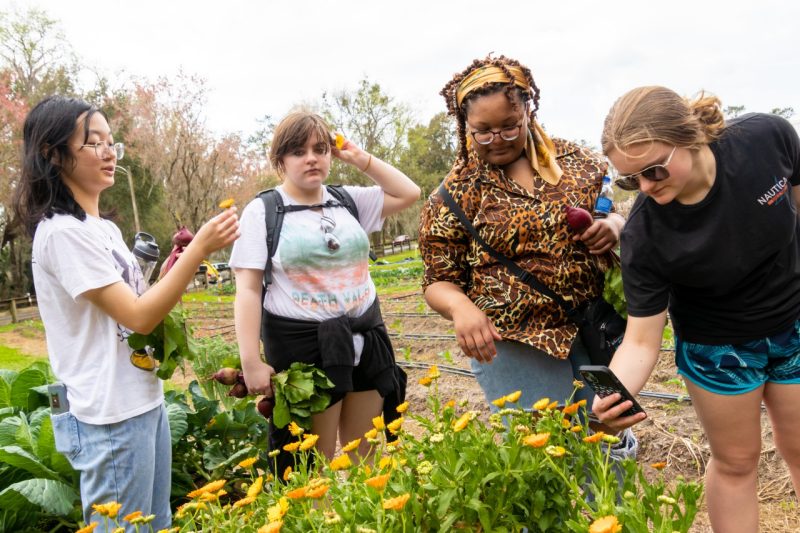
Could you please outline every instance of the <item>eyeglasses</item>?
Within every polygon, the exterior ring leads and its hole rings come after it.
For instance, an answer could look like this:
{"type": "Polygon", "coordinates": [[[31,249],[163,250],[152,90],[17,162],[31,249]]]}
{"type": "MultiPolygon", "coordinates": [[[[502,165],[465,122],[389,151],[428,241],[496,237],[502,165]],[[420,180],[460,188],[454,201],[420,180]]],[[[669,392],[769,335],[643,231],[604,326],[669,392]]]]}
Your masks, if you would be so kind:
{"type": "Polygon", "coordinates": [[[81,145],[81,149],[90,146],[94,148],[96,156],[100,159],[104,159],[107,152],[111,152],[117,160],[121,160],[123,158],[125,151],[125,147],[123,143],[118,143],[112,144],[101,141],[93,144],[87,144],[81,145]]]}
{"type": "Polygon", "coordinates": [[[640,176],[650,181],[663,181],[671,176],[667,168],[678,146],[675,146],[667,158],[663,163],[652,165],[638,172],[632,174],[619,176],[614,183],[623,190],[632,191],[638,190],[640,186],[640,176]]]}
{"type": "Polygon", "coordinates": [[[500,130],[490,130],[472,131],[470,132],[475,142],[481,145],[490,145],[498,134],[503,140],[508,141],[516,140],[519,136],[524,122],[514,126],[503,128],[500,130]]]}
{"type": "Polygon", "coordinates": [[[334,219],[323,214],[320,221],[321,229],[324,234],[325,243],[330,253],[337,251],[340,248],[341,244],[339,240],[332,232],[335,228],[336,224],[334,219]]]}

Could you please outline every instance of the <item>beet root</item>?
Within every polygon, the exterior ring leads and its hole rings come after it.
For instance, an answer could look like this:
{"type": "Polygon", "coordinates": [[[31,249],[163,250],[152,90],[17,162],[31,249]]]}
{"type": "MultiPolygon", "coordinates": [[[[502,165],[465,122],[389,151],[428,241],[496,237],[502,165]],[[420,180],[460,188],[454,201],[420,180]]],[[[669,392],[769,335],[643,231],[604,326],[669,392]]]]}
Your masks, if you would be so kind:
{"type": "Polygon", "coordinates": [[[565,207],[567,223],[573,231],[580,233],[582,232],[592,225],[593,221],[593,217],[589,212],[582,208],[577,208],[569,206],[565,207]]]}
{"type": "Polygon", "coordinates": [[[272,414],[275,402],[273,397],[263,397],[257,404],[257,408],[260,413],[266,418],[270,418],[272,414]]]}
{"type": "Polygon", "coordinates": [[[237,369],[233,368],[222,368],[216,372],[212,375],[212,379],[222,384],[230,386],[243,381],[243,375],[240,380],[241,371],[237,369]]]}
{"type": "Polygon", "coordinates": [[[228,393],[228,396],[239,398],[243,398],[247,396],[248,392],[247,386],[243,383],[237,382],[231,388],[228,393]]]}

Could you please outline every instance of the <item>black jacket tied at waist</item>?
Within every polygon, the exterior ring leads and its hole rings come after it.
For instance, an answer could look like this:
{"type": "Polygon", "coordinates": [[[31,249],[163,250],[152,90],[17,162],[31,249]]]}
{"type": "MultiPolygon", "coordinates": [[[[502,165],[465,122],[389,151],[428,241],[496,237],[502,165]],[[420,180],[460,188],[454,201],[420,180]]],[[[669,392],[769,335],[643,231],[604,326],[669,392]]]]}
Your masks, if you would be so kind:
{"type": "Polygon", "coordinates": [[[267,361],[278,372],[287,369],[291,363],[297,361],[312,364],[322,369],[333,383],[335,393],[345,393],[353,390],[352,372],[354,367],[355,353],[352,334],[359,333],[364,337],[364,345],[358,367],[384,399],[384,417],[387,422],[398,417],[395,407],[405,400],[406,374],[396,365],[393,348],[381,315],[377,297],[371,307],[359,317],[340,316],[320,322],[282,317],[265,311],[265,329],[262,333],[267,361]]]}

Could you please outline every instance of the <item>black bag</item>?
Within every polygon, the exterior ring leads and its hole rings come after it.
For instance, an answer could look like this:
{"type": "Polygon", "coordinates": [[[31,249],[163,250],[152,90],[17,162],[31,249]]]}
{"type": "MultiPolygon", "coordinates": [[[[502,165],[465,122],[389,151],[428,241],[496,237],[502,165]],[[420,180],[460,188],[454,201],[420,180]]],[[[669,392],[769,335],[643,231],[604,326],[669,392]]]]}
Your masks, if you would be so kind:
{"type": "Polygon", "coordinates": [[[573,307],[560,296],[542,283],[534,276],[509,258],[497,251],[482,239],[473,225],[442,183],[439,189],[439,194],[451,210],[458,218],[474,239],[483,249],[515,275],[529,286],[559,304],[569,319],[579,327],[579,335],[588,352],[592,364],[607,366],[620,343],[626,327],[626,320],[601,296],[578,308],[573,307]]]}

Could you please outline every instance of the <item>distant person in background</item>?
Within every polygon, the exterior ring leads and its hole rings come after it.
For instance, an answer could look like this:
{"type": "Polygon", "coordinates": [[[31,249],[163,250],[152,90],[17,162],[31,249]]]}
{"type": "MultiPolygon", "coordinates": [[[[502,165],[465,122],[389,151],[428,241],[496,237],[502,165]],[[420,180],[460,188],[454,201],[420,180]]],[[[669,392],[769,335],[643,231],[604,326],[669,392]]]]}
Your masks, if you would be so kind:
{"type": "MultiPolygon", "coordinates": [[[[316,447],[329,458],[333,456],[338,438],[342,445],[361,437],[372,427],[372,418],[382,414],[388,395],[400,393],[395,377],[396,364],[368,267],[369,242],[367,233],[379,230],[385,218],[414,204],[421,191],[406,175],[345,139],[339,149],[332,142],[332,134],[323,119],[314,113],[300,111],[289,114],[276,126],[269,157],[283,182],[276,189],[287,209],[271,263],[272,282],[264,295],[262,291],[268,252],[264,201],[256,197],[242,213],[242,238],[235,244],[229,263],[234,270],[236,282],[235,322],[245,383],[251,393],[272,396],[271,375],[287,369],[295,360],[320,367],[335,384],[328,410],[313,416],[311,432],[319,436],[316,447]],[[375,187],[344,186],[358,210],[358,221],[325,187],[333,157],[360,170],[375,182],[375,187]],[[264,340],[266,362],[260,355],[259,342],[262,331],[262,314],[265,319],[264,340]]],[[[270,447],[280,451],[292,436],[286,429],[271,426],[270,447]]],[[[285,452],[278,456],[278,476],[291,464],[291,458],[285,452]]],[[[357,454],[366,455],[370,446],[364,438],[357,454]]]]}
{"type": "MultiPolygon", "coordinates": [[[[599,155],[568,141],[550,138],[536,120],[540,92],[529,69],[515,60],[501,56],[477,60],[455,76],[442,90],[449,114],[456,119],[460,153],[443,185],[486,243],[516,263],[563,298],[577,306],[602,294],[604,275],[597,258],[615,247],[625,219],[615,213],[595,221],[577,236],[567,224],[564,206],[582,206],[591,212],[598,197],[608,164],[599,155]]],[[[558,304],[529,286],[491,256],[474,239],[436,191],[424,205],[420,225],[419,247],[424,263],[424,299],[436,312],[453,321],[459,346],[470,359],[473,371],[489,402],[520,389],[520,405],[528,408],[544,396],[563,404],[572,394],[579,365],[590,363],[588,352],[578,336],[578,329],[558,304]]],[[[634,453],[636,444],[632,434],[625,435],[619,449],[634,453]]],[[[590,388],[579,389],[575,400],[592,400],[590,388]]]]}
{"type": "Polygon", "coordinates": [[[113,185],[116,163],[123,153],[123,145],[115,144],[107,119],[101,111],[80,99],[52,96],[35,105],[24,121],[22,170],[14,201],[15,211],[33,236],[32,268],[39,309],[45,330],[50,362],[55,376],[63,383],[62,403],[53,406],[52,420],[56,447],[80,474],[80,489],[84,521],[98,523],[97,531],[104,530],[105,523],[91,505],[120,502],[119,517],[137,511],[156,517],[150,525],[156,530],[170,527],[171,439],[160,379],[154,373],[135,366],[127,339],[131,332],[150,333],[178,302],[201,261],[211,253],[231,244],[239,234],[235,209],[228,209],[205,224],[166,277],[148,291],[137,261],[123,241],[119,228],[112,221],[102,218],[99,208],[100,194],[113,185]]]}
{"type": "MultiPolygon", "coordinates": [[[[668,308],[676,339],[676,362],[709,442],[712,457],[707,465],[705,492],[712,528],[721,533],[758,531],[757,469],[761,451],[761,402],[765,403],[772,425],[775,445],[787,464],[796,494],[800,494],[800,279],[800,138],[788,121],[775,115],[753,113],[725,122],[718,98],[705,95],[689,100],[664,87],[640,87],[616,100],[604,122],[602,148],[621,175],[615,183],[624,189],[640,191],[622,235],[622,270],[629,317],[625,337],[610,366],[633,394],[641,390],[657,362],[668,308]]],[[[594,412],[603,423],[619,429],[639,422],[643,416],[619,417],[631,402],[612,407],[619,395],[594,400],[594,412]]]]}

